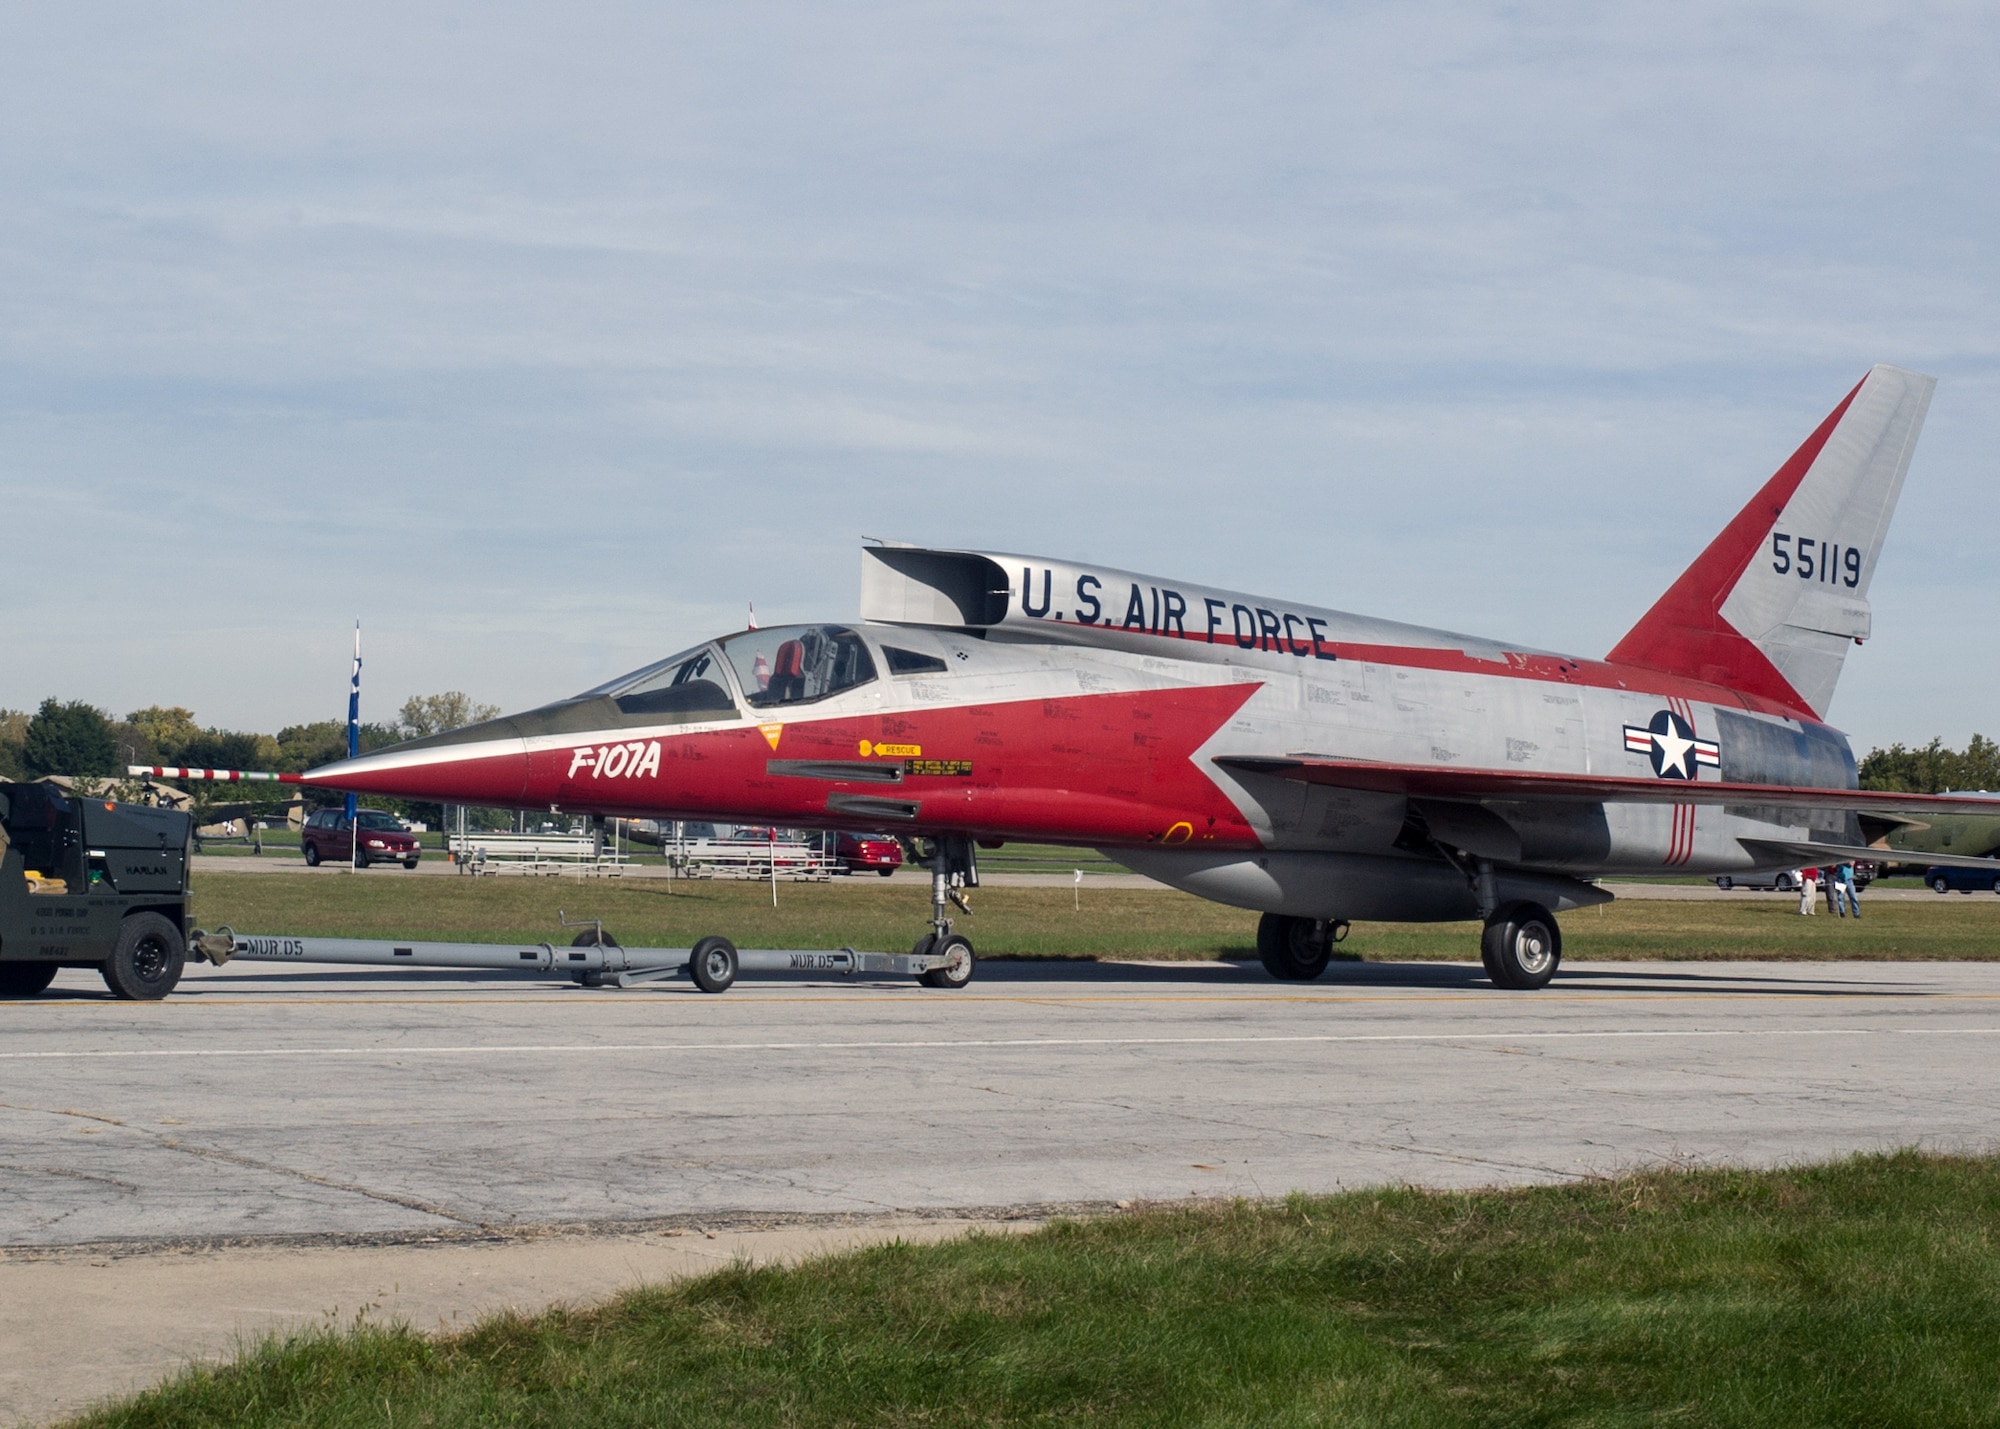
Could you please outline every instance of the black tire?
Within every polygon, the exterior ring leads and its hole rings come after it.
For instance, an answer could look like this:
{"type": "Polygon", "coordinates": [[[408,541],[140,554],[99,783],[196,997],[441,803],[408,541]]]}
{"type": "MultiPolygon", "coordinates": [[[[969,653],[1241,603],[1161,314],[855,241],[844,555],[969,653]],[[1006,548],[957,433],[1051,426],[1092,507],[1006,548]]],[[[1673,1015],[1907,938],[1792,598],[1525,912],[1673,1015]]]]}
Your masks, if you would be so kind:
{"type": "Polygon", "coordinates": [[[411,858],[403,861],[403,866],[408,870],[413,871],[417,869],[420,860],[415,858],[411,858]]]}
{"type": "Polygon", "coordinates": [[[1734,881],[1732,877],[1728,876],[1721,876],[1714,879],[1715,883],[1719,890],[1724,891],[1732,891],[1734,887],[1734,881]]]}
{"type": "Polygon", "coordinates": [[[895,869],[891,867],[885,867],[877,870],[881,877],[889,877],[893,876],[895,869]]]}
{"type": "Polygon", "coordinates": [[[1941,875],[1932,880],[1931,886],[1936,893],[1942,895],[1949,891],[1949,881],[1941,875]]]}
{"type": "Polygon", "coordinates": [[[1794,893],[1799,891],[1799,884],[1789,872],[1777,876],[1774,882],[1775,891],[1783,893],[1794,893]]]}
{"type": "Polygon", "coordinates": [[[923,986],[947,990],[961,990],[973,980],[976,958],[971,942],[960,935],[953,934],[947,936],[941,945],[933,938],[926,938],[920,946],[946,959],[943,965],[933,968],[918,977],[923,986]]]}
{"type": "Polygon", "coordinates": [[[1486,924],[1481,943],[1482,961],[1496,986],[1511,990],[1536,990],[1546,985],[1556,973],[1561,957],[1561,933],[1553,915],[1539,905],[1519,902],[1501,910],[1486,924]]]}
{"type": "Polygon", "coordinates": [[[691,978],[702,992],[715,994],[726,992],[736,980],[739,964],[737,950],[729,940],[720,936],[709,936],[698,941],[691,950],[689,969],[691,978]]]}
{"type": "Polygon", "coordinates": [[[100,969],[109,989],[119,998],[129,1000],[159,1000],[172,991],[184,970],[185,946],[180,929],[165,917],[155,913],[137,913],[124,919],[113,952],[100,969]]]}
{"type": "Polygon", "coordinates": [[[352,856],[353,860],[353,867],[360,871],[371,867],[371,857],[364,851],[356,850],[352,856]]]}
{"type": "Polygon", "coordinates": [[[318,867],[321,862],[321,856],[315,844],[307,843],[303,852],[304,860],[309,867],[318,867]]]}
{"type": "Polygon", "coordinates": [[[1260,918],[1257,936],[1259,958],[1268,973],[1276,979],[1288,981],[1309,981],[1317,979],[1324,971],[1331,958],[1332,948],[1331,940],[1320,942],[1313,938],[1314,920],[1268,913],[1260,918]]]}
{"type": "Polygon", "coordinates": [[[1995,893],[2000,895],[2000,877],[1996,877],[1992,886],[1995,893]]]}
{"type": "Polygon", "coordinates": [[[0,963],[0,998],[23,998],[38,995],[50,985],[58,969],[55,963],[25,962],[0,963]]]}

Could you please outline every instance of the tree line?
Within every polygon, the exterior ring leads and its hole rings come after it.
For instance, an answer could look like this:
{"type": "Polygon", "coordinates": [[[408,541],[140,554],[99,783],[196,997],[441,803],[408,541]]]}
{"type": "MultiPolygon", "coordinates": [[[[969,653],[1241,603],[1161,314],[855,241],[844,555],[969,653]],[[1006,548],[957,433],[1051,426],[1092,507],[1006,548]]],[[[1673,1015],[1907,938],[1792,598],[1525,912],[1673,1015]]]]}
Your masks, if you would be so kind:
{"type": "MultiPolygon", "coordinates": [[[[128,766],[173,766],[297,773],[347,757],[347,730],[344,721],[328,720],[284,727],[274,734],[202,726],[190,709],[155,706],[129,712],[122,720],[84,701],[64,701],[50,697],[33,713],[0,709],[0,778],[22,780],[53,774],[121,782],[128,766]]],[[[498,716],[499,708],[474,701],[462,691],[451,691],[407,699],[394,722],[363,723],[359,741],[363,752],[419,737],[444,732],[498,716]]],[[[281,803],[296,791],[269,785],[228,786],[227,797],[235,803],[281,803]]],[[[205,803],[222,789],[195,789],[205,803]]]]}
{"type": "Polygon", "coordinates": [[[1860,783],[1864,789],[1904,792],[1937,793],[1949,791],[2000,791],[2000,744],[1975,733],[1963,751],[1947,748],[1936,736],[1924,747],[1911,749],[1898,742],[1885,749],[1874,749],[1859,763],[1860,783]]]}

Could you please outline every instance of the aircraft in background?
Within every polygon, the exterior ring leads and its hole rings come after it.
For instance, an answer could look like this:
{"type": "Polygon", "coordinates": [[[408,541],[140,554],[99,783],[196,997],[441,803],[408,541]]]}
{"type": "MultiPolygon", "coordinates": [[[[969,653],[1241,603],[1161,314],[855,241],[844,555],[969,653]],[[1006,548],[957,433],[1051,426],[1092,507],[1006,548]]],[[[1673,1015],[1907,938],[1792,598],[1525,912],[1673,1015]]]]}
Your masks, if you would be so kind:
{"type": "Polygon", "coordinates": [[[2000,856],[2000,795],[1986,790],[1946,796],[1967,800],[1983,800],[1989,812],[1983,815],[1965,814],[1931,817],[1920,823],[1914,821],[1891,832],[1886,839],[1887,856],[1878,853],[1877,858],[1905,865],[1906,870],[1919,871],[1937,864],[1932,855],[1948,853],[1991,860],[2000,856]]]}
{"type": "Polygon", "coordinates": [[[1935,381],[1881,365],[1869,372],[1606,657],[1598,661],[1090,565],[1007,554],[881,544],[863,550],[860,620],[748,630],[705,643],[564,701],[314,769],[301,782],[366,794],[581,813],[903,832],[920,843],[933,873],[932,947],[971,963],[944,905],[977,879],[974,849],[1019,840],[1093,846],[1135,870],[1202,897],[1261,912],[1258,951],[1278,978],[1317,977],[1349,920],[1483,920],[1482,961],[1500,987],[1541,987],[1561,959],[1558,914],[1611,899],[1593,880],[1612,874],[1736,874],[1857,857],[1914,816],[1991,811],[1953,798],[1859,792],[1849,741],[1824,720],[1847,650],[1870,635],[1868,589],[1935,381]]]}

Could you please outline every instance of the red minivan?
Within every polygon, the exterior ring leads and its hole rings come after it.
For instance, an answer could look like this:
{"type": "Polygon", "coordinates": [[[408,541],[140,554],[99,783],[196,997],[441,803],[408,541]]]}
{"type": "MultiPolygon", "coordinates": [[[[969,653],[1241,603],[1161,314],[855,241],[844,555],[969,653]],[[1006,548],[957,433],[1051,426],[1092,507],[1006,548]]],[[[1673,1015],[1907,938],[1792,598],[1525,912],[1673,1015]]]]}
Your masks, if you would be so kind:
{"type": "Polygon", "coordinates": [[[358,851],[352,848],[349,822],[342,808],[319,810],[308,817],[302,829],[302,846],[306,864],[317,867],[323,862],[342,864],[352,861],[359,868],[378,862],[401,862],[406,869],[416,869],[420,859],[420,845],[401,820],[386,812],[364,809],[357,812],[361,840],[358,851]]]}

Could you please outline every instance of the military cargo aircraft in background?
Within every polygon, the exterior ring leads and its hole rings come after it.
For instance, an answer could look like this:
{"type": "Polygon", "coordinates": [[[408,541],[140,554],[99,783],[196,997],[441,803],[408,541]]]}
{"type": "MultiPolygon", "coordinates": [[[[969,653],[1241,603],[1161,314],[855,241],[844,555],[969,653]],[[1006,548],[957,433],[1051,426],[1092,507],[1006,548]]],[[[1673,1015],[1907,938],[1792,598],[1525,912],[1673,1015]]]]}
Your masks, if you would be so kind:
{"type": "Polygon", "coordinates": [[[1935,854],[1953,854],[1990,860],[2000,856],[2000,792],[1972,791],[1948,796],[1968,800],[1983,799],[1990,811],[1983,816],[1967,814],[1928,817],[1892,831],[1886,839],[1887,860],[1902,866],[1905,871],[1917,871],[1936,865],[1935,854]]]}
{"type": "Polygon", "coordinates": [[[1558,914],[1611,899],[1593,880],[1612,874],[1739,874],[1854,857],[1912,818],[1991,810],[1949,798],[1860,792],[1849,741],[1825,719],[1847,649],[1870,635],[1868,589],[1935,382],[1883,365],[1867,374],[1604,659],[1587,659],[1070,561],[886,544],[863,549],[860,621],[742,630],[547,706],[327,765],[300,782],[366,794],[596,814],[902,831],[933,872],[932,948],[971,958],[944,905],[977,879],[974,849],[1016,840],[1088,845],[1175,888],[1262,913],[1257,946],[1276,977],[1315,978],[1350,920],[1483,920],[1482,961],[1499,987],[1541,987],[1561,959],[1558,914]]]}

